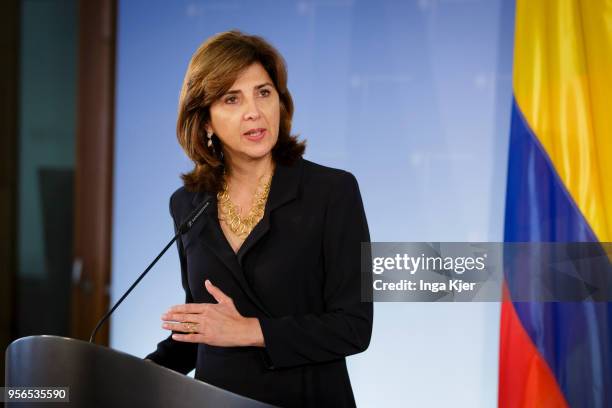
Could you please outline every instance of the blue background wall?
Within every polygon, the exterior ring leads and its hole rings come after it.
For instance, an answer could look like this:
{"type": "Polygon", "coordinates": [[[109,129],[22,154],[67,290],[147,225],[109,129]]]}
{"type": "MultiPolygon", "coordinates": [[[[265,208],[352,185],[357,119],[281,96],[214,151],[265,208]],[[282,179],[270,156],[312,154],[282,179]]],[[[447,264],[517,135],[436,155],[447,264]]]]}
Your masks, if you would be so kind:
{"type": "MultiPolygon", "coordinates": [[[[176,141],[174,130],[179,89],[190,56],[202,41],[214,33],[234,28],[266,37],[281,51],[289,66],[289,86],[296,104],[293,131],[308,140],[306,159],[352,171],[359,181],[373,241],[501,241],[511,92],[511,75],[514,2],[505,0],[315,1],[122,1],[119,5],[118,68],[113,245],[112,299],[116,300],[174,232],[168,210],[168,196],[180,185],[179,174],[191,167],[176,141]]],[[[499,304],[377,304],[375,308],[373,340],[366,353],[349,358],[349,369],[359,407],[388,406],[454,406],[487,407],[496,405],[499,304]]],[[[184,301],[175,249],[164,258],[111,320],[111,346],[144,357],[166,334],[160,327],[159,315],[169,306],[184,301]]]]}

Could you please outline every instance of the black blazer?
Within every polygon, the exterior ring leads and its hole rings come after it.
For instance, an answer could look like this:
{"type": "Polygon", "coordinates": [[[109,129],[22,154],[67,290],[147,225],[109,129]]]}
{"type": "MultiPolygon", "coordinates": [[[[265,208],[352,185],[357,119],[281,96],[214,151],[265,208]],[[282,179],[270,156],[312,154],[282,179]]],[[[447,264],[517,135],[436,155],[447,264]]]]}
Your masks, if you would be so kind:
{"type": "MultiPolygon", "coordinates": [[[[215,303],[214,299],[204,288],[204,279],[209,279],[234,301],[236,308],[243,316],[259,318],[266,347],[218,347],[200,344],[178,342],[169,337],[158,344],[157,350],[146,357],[161,365],[185,374],[195,368],[195,378],[251,398],[283,407],[345,407],[356,406],[344,357],[366,350],[370,341],[373,316],[372,303],[361,303],[360,242],[369,242],[369,232],[357,181],[352,174],[301,159],[291,166],[277,165],[263,217],[235,254],[222,232],[217,216],[216,196],[206,213],[178,242],[183,286],[186,294],[186,302],[215,303]]],[[[170,198],[170,208],[176,227],[204,198],[212,196],[202,192],[192,193],[180,187],[170,198]]]]}

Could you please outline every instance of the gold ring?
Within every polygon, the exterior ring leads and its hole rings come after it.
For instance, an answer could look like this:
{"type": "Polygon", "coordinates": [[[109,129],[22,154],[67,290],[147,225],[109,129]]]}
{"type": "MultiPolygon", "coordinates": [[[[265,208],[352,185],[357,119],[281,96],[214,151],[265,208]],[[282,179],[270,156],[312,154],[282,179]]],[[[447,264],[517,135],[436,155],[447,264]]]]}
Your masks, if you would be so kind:
{"type": "Polygon", "coordinates": [[[190,333],[196,333],[196,328],[197,324],[192,322],[185,322],[184,324],[187,329],[187,332],[190,333]]]}

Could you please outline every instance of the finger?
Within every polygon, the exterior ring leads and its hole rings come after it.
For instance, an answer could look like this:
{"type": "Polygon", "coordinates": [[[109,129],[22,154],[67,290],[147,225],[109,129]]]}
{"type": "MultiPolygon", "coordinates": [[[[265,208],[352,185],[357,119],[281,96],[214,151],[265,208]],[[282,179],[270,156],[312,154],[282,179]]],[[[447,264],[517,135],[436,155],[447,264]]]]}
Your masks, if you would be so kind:
{"type": "Polygon", "coordinates": [[[195,343],[203,343],[203,336],[202,336],[198,334],[178,334],[176,333],[172,335],[172,338],[177,341],[195,343]]]}
{"type": "Polygon", "coordinates": [[[168,330],[181,332],[186,333],[201,333],[201,327],[199,324],[190,322],[177,322],[169,323],[171,322],[166,322],[162,324],[162,328],[168,330]]]}
{"type": "Polygon", "coordinates": [[[197,314],[177,313],[169,313],[162,315],[162,320],[168,322],[193,322],[198,323],[202,318],[202,314],[197,314]]]}
{"type": "Polygon", "coordinates": [[[166,314],[173,313],[201,313],[202,308],[206,306],[204,304],[196,303],[187,303],[189,304],[185,304],[175,305],[169,308],[166,314]]]}
{"type": "Polygon", "coordinates": [[[205,280],[205,287],[208,292],[213,296],[218,303],[227,303],[232,302],[232,299],[221,291],[218,287],[214,286],[209,279],[205,280]]]}

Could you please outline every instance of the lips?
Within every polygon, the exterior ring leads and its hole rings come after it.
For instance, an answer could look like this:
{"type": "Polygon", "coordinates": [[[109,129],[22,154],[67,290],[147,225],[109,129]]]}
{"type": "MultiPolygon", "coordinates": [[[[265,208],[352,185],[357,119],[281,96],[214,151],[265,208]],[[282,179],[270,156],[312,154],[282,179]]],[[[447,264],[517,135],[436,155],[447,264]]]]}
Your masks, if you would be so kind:
{"type": "Polygon", "coordinates": [[[243,133],[243,136],[252,141],[256,141],[260,140],[264,137],[266,133],[266,129],[264,128],[253,128],[243,133]]]}

